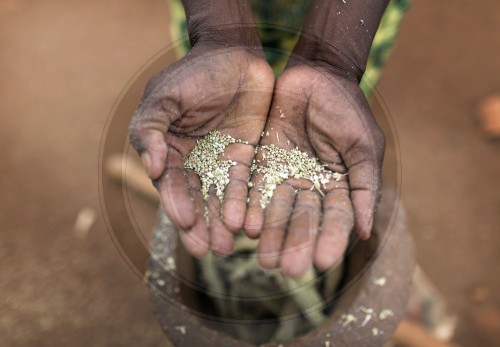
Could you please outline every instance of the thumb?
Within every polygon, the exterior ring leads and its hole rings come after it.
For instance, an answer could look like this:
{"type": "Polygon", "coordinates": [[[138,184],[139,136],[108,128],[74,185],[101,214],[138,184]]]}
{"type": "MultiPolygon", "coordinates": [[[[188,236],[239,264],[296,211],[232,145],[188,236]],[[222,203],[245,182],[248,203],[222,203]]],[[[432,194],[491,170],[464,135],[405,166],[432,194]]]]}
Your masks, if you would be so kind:
{"type": "Polygon", "coordinates": [[[166,160],[167,152],[167,145],[165,142],[164,134],[160,131],[151,129],[146,132],[142,137],[144,149],[140,154],[143,164],[150,179],[154,180],[160,177],[164,170],[166,160]]]}
{"type": "Polygon", "coordinates": [[[144,166],[150,179],[154,180],[160,177],[164,170],[167,154],[167,145],[165,139],[165,135],[170,123],[166,114],[160,121],[157,116],[154,121],[145,113],[136,112],[129,126],[129,138],[132,145],[141,157],[144,166]]]}
{"type": "Polygon", "coordinates": [[[343,154],[343,158],[348,169],[349,175],[349,182],[351,199],[353,207],[355,219],[354,228],[361,239],[368,239],[370,235],[374,220],[374,216],[380,197],[382,182],[382,166],[385,144],[383,135],[377,128],[370,131],[376,135],[369,136],[365,136],[350,148],[348,152],[343,154]]]}

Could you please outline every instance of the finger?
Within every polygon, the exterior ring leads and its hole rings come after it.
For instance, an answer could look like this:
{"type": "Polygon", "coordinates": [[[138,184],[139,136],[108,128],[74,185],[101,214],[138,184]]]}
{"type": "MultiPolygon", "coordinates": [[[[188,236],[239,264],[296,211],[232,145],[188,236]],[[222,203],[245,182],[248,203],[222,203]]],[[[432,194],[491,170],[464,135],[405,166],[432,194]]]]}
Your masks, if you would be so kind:
{"type": "Polygon", "coordinates": [[[206,206],[207,206],[207,217],[209,226],[210,244],[210,248],[216,255],[225,256],[231,254],[234,244],[234,237],[233,233],[229,231],[221,219],[221,202],[219,198],[215,193],[215,189],[211,189],[210,196],[206,206]]]}
{"type": "Polygon", "coordinates": [[[191,228],[187,230],[180,230],[180,237],[181,241],[186,249],[188,253],[197,258],[203,257],[208,253],[210,249],[209,240],[209,236],[206,224],[203,215],[196,220],[195,225],[191,228]]]}
{"type": "Polygon", "coordinates": [[[332,266],[341,259],[347,246],[350,232],[353,228],[354,218],[351,202],[349,196],[349,191],[346,187],[339,189],[334,189],[327,193],[323,200],[323,213],[322,222],[319,235],[317,239],[314,255],[314,263],[319,270],[326,270],[332,266]]]}
{"type": "Polygon", "coordinates": [[[249,193],[249,199],[247,212],[245,218],[244,227],[244,231],[248,237],[253,238],[258,238],[261,233],[264,222],[264,211],[262,207],[260,201],[262,196],[260,192],[256,189],[252,188],[249,193]]]}
{"type": "MultiPolygon", "coordinates": [[[[186,230],[192,227],[195,223],[197,218],[195,212],[195,206],[188,188],[188,183],[185,178],[185,171],[183,167],[183,159],[179,153],[171,149],[168,153],[164,166],[165,170],[162,176],[156,182],[157,189],[159,190],[161,203],[167,215],[174,224],[182,229],[186,230]]],[[[199,186],[199,183],[195,184],[199,186]]]]}
{"type": "Polygon", "coordinates": [[[249,168],[243,165],[236,165],[230,169],[230,181],[225,190],[223,213],[223,222],[230,231],[237,232],[242,229],[246,214],[247,204],[248,184],[249,168]]]}
{"type": "Polygon", "coordinates": [[[294,188],[287,184],[282,184],[277,187],[271,200],[265,211],[265,219],[262,232],[259,239],[259,244],[257,253],[259,262],[261,266],[267,269],[277,268],[279,266],[281,253],[286,232],[292,211],[295,198],[295,193],[294,188]]]}
{"type": "Polygon", "coordinates": [[[301,277],[312,264],[312,258],[320,217],[321,202],[319,195],[315,192],[308,190],[300,190],[297,196],[292,217],[287,234],[280,266],[281,265],[282,272],[287,276],[292,277],[301,277]]]}
{"type": "Polygon", "coordinates": [[[258,190],[262,189],[264,182],[263,175],[259,173],[255,172],[252,176],[251,182],[251,186],[250,190],[248,194],[248,205],[244,225],[244,231],[248,237],[253,238],[257,238],[261,233],[264,222],[264,210],[261,204],[262,200],[262,193],[258,190]]]}
{"type": "Polygon", "coordinates": [[[200,183],[199,178],[193,171],[188,171],[186,174],[186,178],[187,184],[191,198],[191,203],[194,209],[194,214],[195,220],[192,227],[180,231],[180,238],[188,252],[195,257],[202,257],[206,255],[210,249],[210,239],[205,216],[205,202],[200,190],[200,183]]]}
{"type": "Polygon", "coordinates": [[[225,189],[224,198],[224,202],[222,212],[222,219],[227,229],[233,232],[239,232],[243,227],[245,219],[247,208],[248,185],[250,173],[250,167],[252,159],[254,155],[254,147],[243,144],[234,144],[227,147],[224,157],[233,161],[234,165],[230,168],[229,175],[229,182],[225,189]]]}
{"type": "Polygon", "coordinates": [[[156,111],[154,107],[148,104],[143,104],[136,112],[129,126],[129,138],[132,145],[140,155],[149,177],[153,180],[158,179],[163,172],[168,148],[165,139],[165,135],[170,124],[170,118],[161,111],[156,111]]]}
{"type": "Polygon", "coordinates": [[[347,156],[345,160],[349,175],[348,177],[351,194],[350,193],[354,214],[354,229],[361,239],[368,239],[370,235],[373,224],[374,215],[378,201],[379,201],[382,178],[381,177],[381,163],[374,158],[371,150],[358,150],[359,154],[357,153],[353,155],[347,156]]]}

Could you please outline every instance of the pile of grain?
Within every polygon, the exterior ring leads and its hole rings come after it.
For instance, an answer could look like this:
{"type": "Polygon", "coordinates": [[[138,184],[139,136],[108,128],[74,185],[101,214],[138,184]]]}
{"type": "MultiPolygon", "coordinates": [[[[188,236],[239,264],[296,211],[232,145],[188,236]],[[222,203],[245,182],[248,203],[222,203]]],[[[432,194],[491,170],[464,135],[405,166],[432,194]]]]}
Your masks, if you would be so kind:
{"type": "MultiPolygon", "coordinates": [[[[316,159],[301,151],[297,147],[289,151],[274,145],[263,145],[256,148],[261,151],[262,160],[254,160],[249,174],[256,172],[262,174],[263,180],[256,186],[262,196],[260,201],[262,208],[266,207],[269,203],[277,186],[289,178],[309,180],[312,184],[310,189],[315,189],[323,195],[322,189],[333,179],[337,181],[344,175],[328,169],[316,159]]],[[[228,145],[236,143],[248,144],[248,142],[237,139],[215,130],[198,140],[185,162],[185,168],[194,170],[200,178],[202,196],[208,201],[210,187],[214,186],[217,195],[222,202],[225,188],[230,181],[229,173],[231,166],[238,165],[235,161],[221,159],[221,155],[228,145]]],[[[249,182],[249,188],[253,184],[249,182]]]]}

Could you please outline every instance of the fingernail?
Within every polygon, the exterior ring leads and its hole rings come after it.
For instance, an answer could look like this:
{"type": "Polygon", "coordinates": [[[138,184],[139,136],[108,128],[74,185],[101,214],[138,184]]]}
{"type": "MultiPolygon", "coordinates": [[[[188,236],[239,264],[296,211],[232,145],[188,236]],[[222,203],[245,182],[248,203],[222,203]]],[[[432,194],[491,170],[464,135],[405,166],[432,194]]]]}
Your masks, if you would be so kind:
{"type": "Polygon", "coordinates": [[[150,153],[144,152],[141,156],[141,158],[143,165],[144,166],[147,173],[149,175],[151,163],[151,158],[149,154],[150,153]]]}

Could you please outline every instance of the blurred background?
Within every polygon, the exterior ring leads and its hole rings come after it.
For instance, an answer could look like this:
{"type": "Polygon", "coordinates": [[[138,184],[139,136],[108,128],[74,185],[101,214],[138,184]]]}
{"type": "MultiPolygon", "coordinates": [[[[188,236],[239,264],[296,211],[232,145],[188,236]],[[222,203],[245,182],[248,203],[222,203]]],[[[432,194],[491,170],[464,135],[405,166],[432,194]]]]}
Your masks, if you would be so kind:
{"type": "MultiPolygon", "coordinates": [[[[74,0],[0,0],[0,146],[2,153],[0,164],[0,265],[0,345],[6,346],[169,346],[151,310],[148,290],[141,278],[122,257],[107,229],[100,205],[98,177],[101,137],[112,106],[129,79],[152,57],[169,43],[167,3],[163,0],[78,1],[74,0]]],[[[402,167],[402,197],[408,213],[409,227],[415,241],[419,265],[443,295],[458,320],[454,341],[463,346],[500,346],[500,141],[483,129],[479,111],[484,100],[500,93],[500,1],[447,0],[443,1],[420,0],[414,2],[404,21],[393,55],[384,72],[378,88],[392,117],[398,134],[402,167]]],[[[133,196],[134,213],[146,238],[155,221],[155,204],[139,196],[133,196]]]]}

